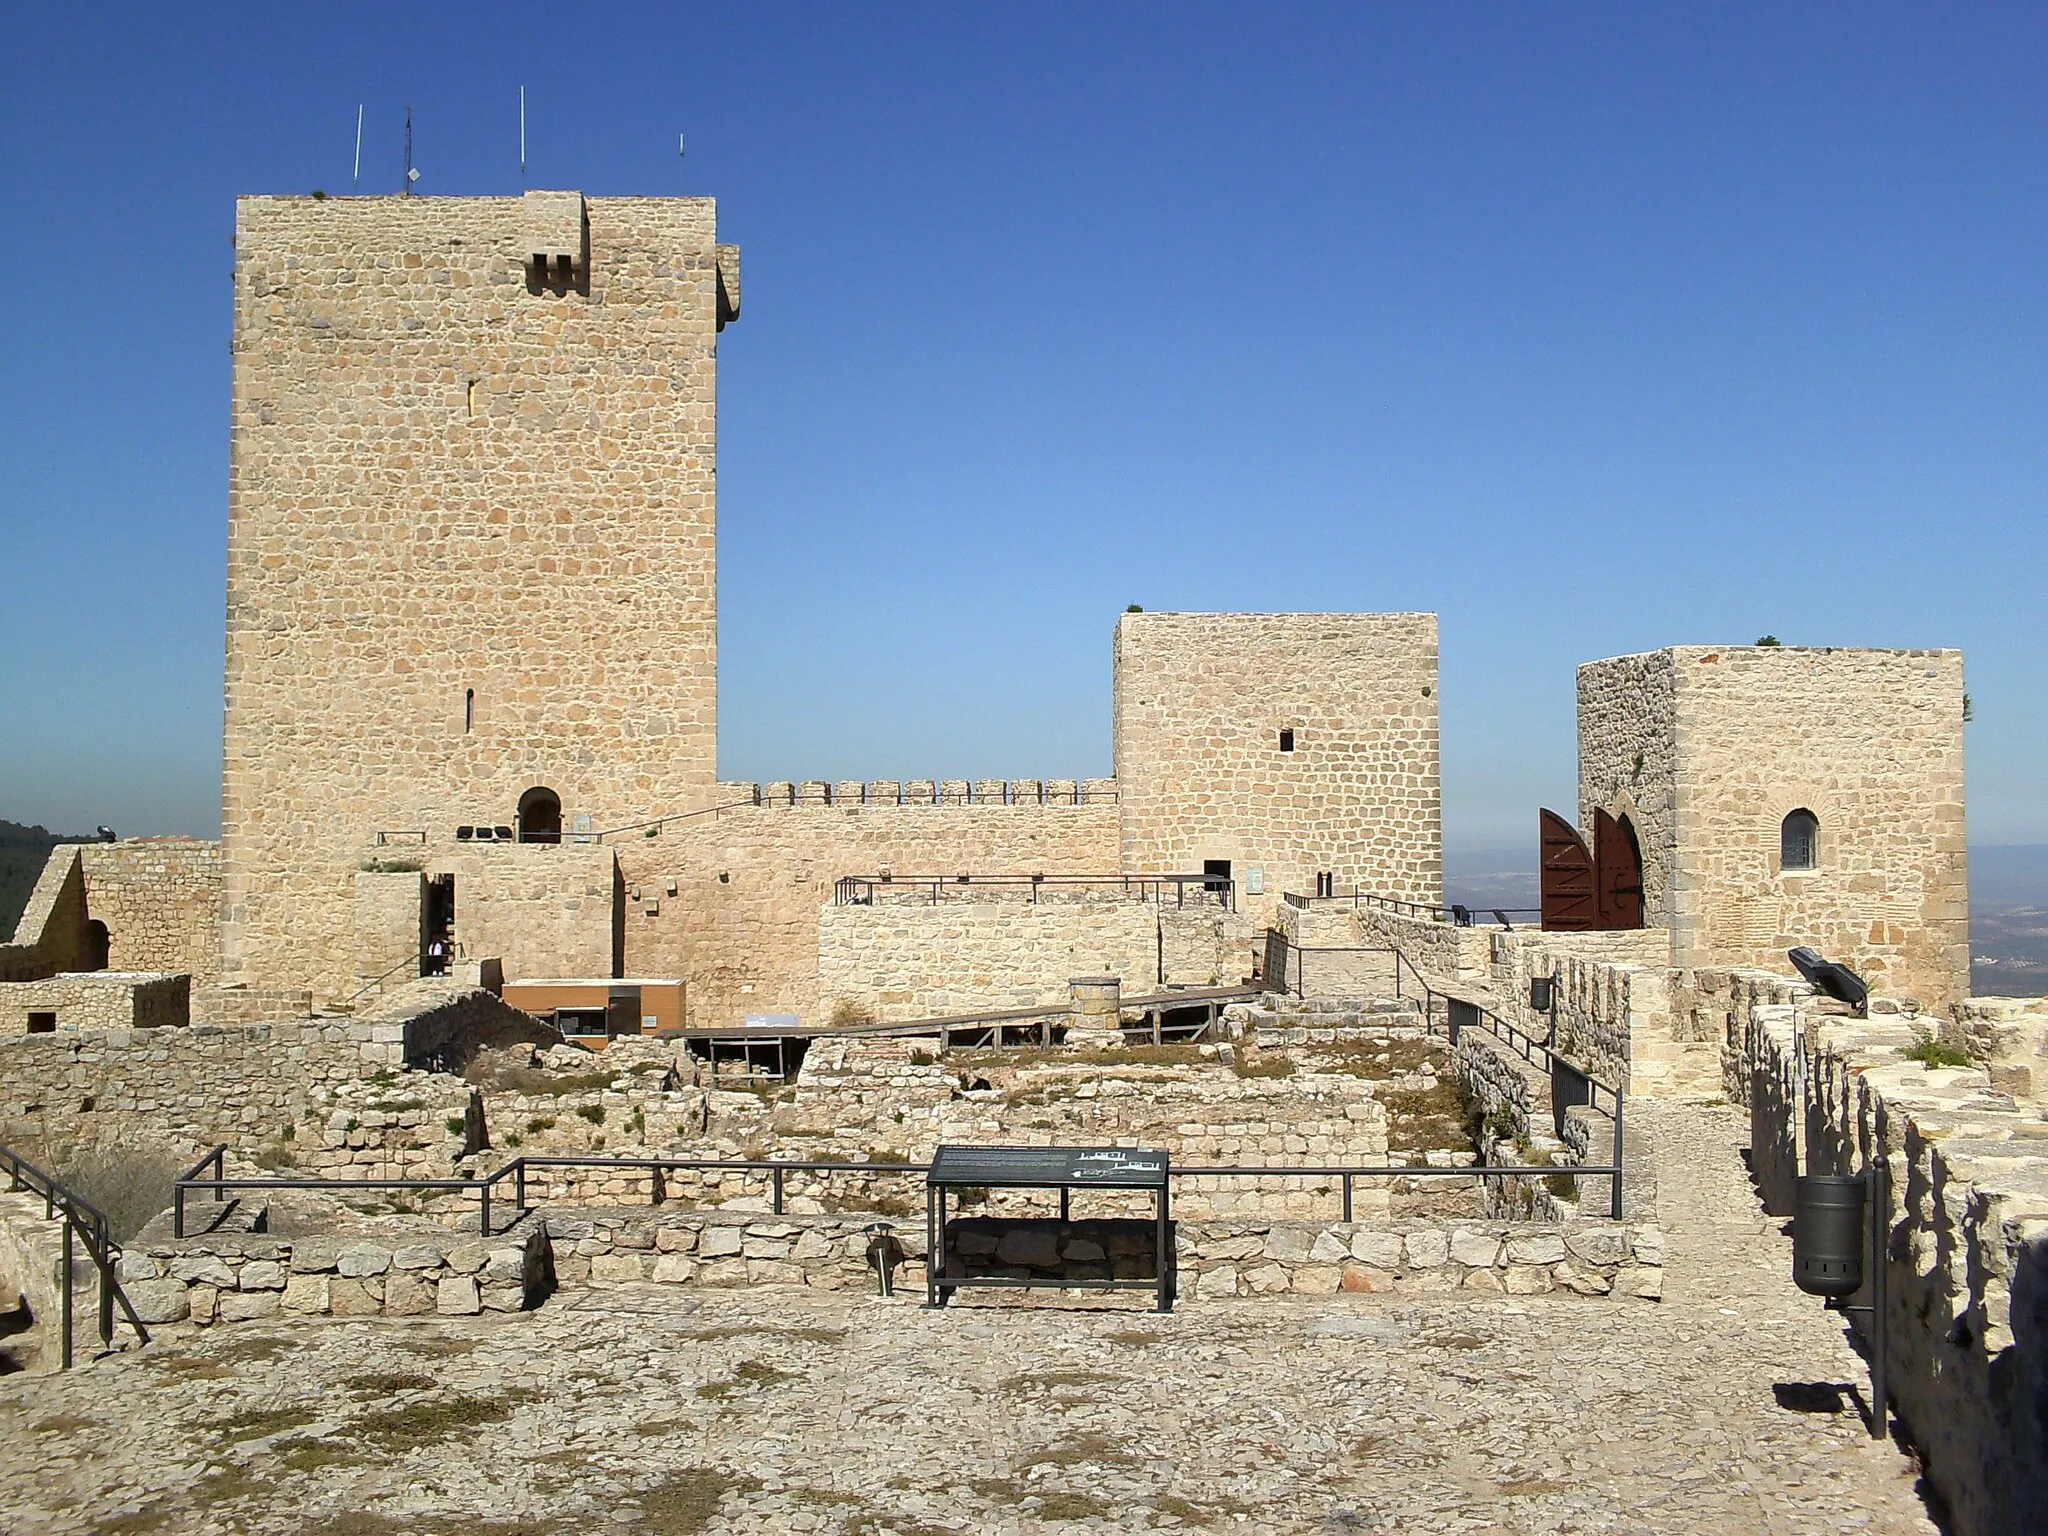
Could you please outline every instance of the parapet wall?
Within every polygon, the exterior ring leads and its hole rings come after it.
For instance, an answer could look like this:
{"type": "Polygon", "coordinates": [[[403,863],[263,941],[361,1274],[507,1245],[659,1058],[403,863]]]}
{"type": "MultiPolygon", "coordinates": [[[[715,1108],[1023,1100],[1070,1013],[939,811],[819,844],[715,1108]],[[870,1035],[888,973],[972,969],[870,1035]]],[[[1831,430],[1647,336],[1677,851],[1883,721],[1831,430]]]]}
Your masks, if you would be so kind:
{"type": "Polygon", "coordinates": [[[630,834],[608,841],[623,872],[625,974],[683,977],[692,1027],[734,1026],[750,1013],[794,1013],[808,1025],[830,1018],[820,996],[820,913],[832,902],[835,882],[846,875],[1113,874],[1119,872],[1117,805],[1105,791],[1075,789],[1075,799],[1032,800],[1018,782],[1010,799],[940,800],[889,799],[887,784],[860,786],[868,798],[856,800],[839,785],[828,802],[822,783],[787,801],[741,799],[737,805],[666,825],[654,836],[630,834]]]}
{"type": "Polygon", "coordinates": [[[1734,972],[1723,987],[1728,1093],[1751,1108],[1753,1165],[1768,1211],[1790,1214],[1803,1143],[1806,1172],[1859,1173],[1878,1155],[1890,1164],[1891,1205],[1884,1213],[1889,1328],[1888,1375],[1898,1415],[1921,1456],[1928,1481],[1949,1506],[1958,1536],[2016,1536],[2037,1531],[2048,1497],[2048,1206],[2048,1168],[2039,1113],[1994,1090],[1978,1068],[1930,1068],[1903,1055],[1922,1036],[1912,1020],[1892,1014],[1863,1021],[1827,1013],[1806,987],[1766,973],[1734,972]]]}
{"type": "Polygon", "coordinates": [[[0,1034],[27,1033],[36,1014],[54,1016],[53,1028],[66,1031],[143,1030],[182,1026],[189,1022],[190,976],[107,971],[63,974],[36,981],[0,985],[0,1034]]]}
{"type": "MultiPolygon", "coordinates": [[[[863,806],[1072,805],[1114,805],[1119,802],[1116,779],[1084,779],[817,781],[721,781],[715,786],[714,805],[722,807],[757,806],[790,809],[863,806]]],[[[1091,873],[1113,872],[1114,863],[1099,870],[1077,871],[1091,873]]]]}
{"type": "Polygon", "coordinates": [[[201,988],[215,983],[220,977],[221,854],[219,842],[174,838],[149,838],[116,843],[86,844],[80,849],[89,918],[105,923],[109,933],[108,968],[119,971],[185,973],[201,988]]]}

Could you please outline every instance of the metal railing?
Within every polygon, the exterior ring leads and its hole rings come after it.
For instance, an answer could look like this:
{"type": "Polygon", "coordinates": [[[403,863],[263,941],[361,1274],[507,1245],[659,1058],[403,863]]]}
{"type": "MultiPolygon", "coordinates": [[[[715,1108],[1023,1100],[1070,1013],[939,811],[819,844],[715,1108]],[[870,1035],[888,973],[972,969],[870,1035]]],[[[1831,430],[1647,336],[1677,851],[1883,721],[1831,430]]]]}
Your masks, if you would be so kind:
{"type": "Polygon", "coordinates": [[[1282,900],[1298,908],[1331,903],[1389,911],[1397,914],[1464,927],[1478,926],[1476,919],[1482,914],[1490,914],[1497,925],[1513,932],[1518,918],[1523,920],[1523,926],[1540,926],[1541,908],[1494,907],[1475,903],[1426,904],[1389,897],[1355,888],[1333,890],[1309,896],[1286,892],[1282,900]]]}
{"type": "MultiPolygon", "coordinates": [[[[230,1190],[294,1189],[301,1190],[394,1189],[427,1192],[469,1191],[479,1195],[479,1232],[488,1238],[510,1229],[535,1208],[530,1198],[529,1173],[548,1168],[651,1172],[650,1205],[666,1203],[666,1173],[687,1171],[765,1175],[772,1215],[785,1215],[788,1176],[795,1174],[920,1177],[929,1173],[930,1163],[573,1155],[521,1155],[480,1177],[449,1179],[333,1179],[273,1177],[180,1179],[175,1189],[174,1234],[184,1237],[184,1202],[187,1191],[212,1190],[218,1202],[230,1190]],[[502,1227],[495,1226],[494,1190],[510,1181],[513,1218],[502,1227]]],[[[1177,1180],[1208,1178],[1320,1179],[1339,1183],[1344,1222],[1353,1221],[1355,1181],[1366,1178],[1491,1178],[1614,1175],[1619,1187],[1619,1158],[1613,1165],[1436,1165],[1232,1166],[1172,1165],[1169,1176],[1177,1180]]],[[[198,1166],[220,1166],[226,1148],[216,1146],[198,1166]]]]}
{"type": "Polygon", "coordinates": [[[1200,897],[1212,898],[1228,910],[1236,911],[1236,882],[1229,877],[1208,874],[1106,875],[987,874],[962,873],[946,875],[849,875],[835,883],[834,904],[840,906],[922,902],[935,905],[951,898],[1004,889],[1027,889],[1034,905],[1042,894],[1071,890],[1116,892],[1148,902],[1163,903],[1169,892],[1176,906],[1185,906],[1190,888],[1200,897]]]}
{"type": "Polygon", "coordinates": [[[0,1165],[7,1173],[11,1191],[28,1190],[45,1198],[45,1219],[64,1219],[60,1279],[60,1369],[70,1369],[74,1354],[74,1296],[75,1242],[82,1242],[97,1272],[97,1326],[102,1343],[110,1346],[115,1331],[114,1311],[117,1303],[141,1342],[148,1343],[148,1331],[117,1282],[116,1273],[122,1251],[107,1217],[102,1211],[10,1148],[0,1145],[0,1165]]]}
{"type": "MultiPolygon", "coordinates": [[[[1398,999],[1414,995],[1423,1003],[1423,1025],[1426,1035],[1438,1033],[1440,1005],[1442,1030],[1455,1048],[1464,1028],[1482,1028],[1525,1060],[1550,1074],[1554,1103],[1560,1112],[1581,1103],[1599,1112],[1603,1093],[1613,1125],[1611,1212],[1614,1220],[1621,1218],[1623,1148],[1624,1088],[1600,1080],[1554,1049],[1555,1024],[1553,1019],[1547,1037],[1540,1040],[1482,1004],[1439,988],[1397,946],[1297,947],[1275,933],[1266,964],[1270,969],[1277,950],[1279,976],[1267,978],[1268,988],[1304,998],[1308,954],[1383,955],[1390,960],[1394,996],[1398,999]],[[1585,1097],[1558,1104],[1558,1095],[1582,1090],[1585,1097]]],[[[1605,1174],[1610,1169],[1560,1164],[1547,1172],[1605,1174]]]]}

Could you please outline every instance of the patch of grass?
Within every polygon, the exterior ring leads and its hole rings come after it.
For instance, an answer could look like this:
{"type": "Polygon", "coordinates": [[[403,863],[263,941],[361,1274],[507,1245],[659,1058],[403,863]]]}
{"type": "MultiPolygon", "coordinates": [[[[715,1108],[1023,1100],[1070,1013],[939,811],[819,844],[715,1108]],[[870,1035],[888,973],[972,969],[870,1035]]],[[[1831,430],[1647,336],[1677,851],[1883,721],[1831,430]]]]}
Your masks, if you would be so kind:
{"type": "Polygon", "coordinates": [[[100,1422],[86,1417],[65,1413],[59,1413],[40,1420],[32,1426],[32,1432],[38,1434],[70,1434],[99,1427],[100,1422]]]}
{"type": "Polygon", "coordinates": [[[1931,1068],[1956,1068],[1972,1066],[1972,1061],[1965,1050],[1942,1042],[1930,1034],[1924,1033],[1903,1053],[1906,1058],[1931,1068]]]}
{"type": "Polygon", "coordinates": [[[680,1333],[677,1337],[694,1342],[707,1342],[749,1336],[776,1336],[814,1343],[837,1343],[844,1339],[846,1329],[821,1326],[788,1327],[764,1324],[729,1324],[701,1328],[680,1333]]]}
{"type": "Polygon", "coordinates": [[[477,1347],[477,1341],[470,1338],[425,1336],[400,1340],[402,1346],[416,1353],[436,1357],[460,1356],[472,1353],[477,1347]]]}
{"type": "Polygon", "coordinates": [[[1112,1507],[1091,1495],[1065,1491],[1044,1494],[1036,1516],[1043,1520],[1081,1520],[1109,1515],[1112,1507]]]}
{"type": "Polygon", "coordinates": [[[461,1396],[382,1410],[350,1422],[349,1431],[385,1450],[395,1452],[439,1443],[471,1434],[488,1424],[509,1419],[512,1407],[501,1399],[461,1396]]]}
{"type": "Polygon", "coordinates": [[[283,1465],[294,1472],[309,1473],[324,1472],[338,1467],[359,1464],[366,1460],[365,1452],[359,1447],[344,1441],[300,1436],[294,1436],[276,1442],[272,1448],[278,1455],[283,1465]]]}
{"type": "Polygon", "coordinates": [[[1072,1467],[1087,1464],[1106,1466],[1125,1466],[1135,1464],[1138,1459],[1121,1443],[1107,1436],[1094,1433],[1085,1433],[1040,1448],[1024,1457],[1019,1463],[1020,1470],[1041,1466],[1072,1467]]]}
{"type": "Polygon", "coordinates": [[[797,1373],[784,1371],[760,1361],[746,1361],[736,1366],[735,1377],[752,1385],[765,1386],[796,1379],[797,1373]]]}
{"type": "Polygon", "coordinates": [[[1576,1486],[1569,1482],[1537,1477],[1530,1477],[1499,1485],[1499,1492],[1505,1497],[1518,1497],[1571,1492],[1576,1486]]]}
{"type": "Polygon", "coordinates": [[[847,1536],[956,1536],[950,1529],[907,1517],[864,1511],[850,1518],[842,1527],[847,1536]]]}
{"type": "Polygon", "coordinates": [[[698,1536],[718,1514],[720,1503],[728,1494],[751,1492],[761,1487],[759,1479],[718,1470],[701,1468],[684,1472],[639,1496],[650,1536],[698,1536]]]}
{"type": "Polygon", "coordinates": [[[160,1356],[149,1362],[168,1376],[191,1379],[218,1378],[233,1376],[232,1366],[214,1359],[193,1355],[160,1356]]]}
{"type": "Polygon", "coordinates": [[[266,1437],[313,1422],[317,1415],[313,1410],[305,1408],[248,1409],[214,1426],[216,1434],[230,1443],[266,1437]]]}
{"type": "Polygon", "coordinates": [[[1388,1136],[1389,1151],[1476,1150],[1483,1121],[1482,1108],[1458,1071],[1448,1070],[1439,1075],[1433,1088],[1387,1092],[1381,1097],[1389,1113],[1388,1136]]]}
{"type": "Polygon", "coordinates": [[[253,1154],[251,1160],[258,1167],[266,1171],[279,1173],[293,1171],[298,1168],[298,1160],[291,1150],[280,1145],[260,1149],[253,1154]]]}
{"type": "Polygon", "coordinates": [[[339,1384],[347,1391],[360,1396],[386,1396],[408,1390],[433,1389],[437,1384],[435,1379],[423,1374],[386,1371],[363,1374],[345,1379],[339,1384]]]}
{"type": "Polygon", "coordinates": [[[489,1091],[512,1093],[530,1096],[556,1096],[607,1089],[620,1073],[612,1070],[554,1073],[531,1067],[474,1064],[467,1080],[473,1085],[489,1091]]]}
{"type": "Polygon", "coordinates": [[[665,1435],[683,1426],[674,1421],[664,1420],[653,1420],[636,1423],[633,1431],[636,1436],[643,1438],[653,1438],[665,1435]]]}
{"type": "Polygon", "coordinates": [[[601,1104],[579,1105],[574,1112],[592,1125],[599,1125],[603,1123],[606,1117],[605,1107],[601,1104]]]}
{"type": "Polygon", "coordinates": [[[540,1133],[554,1128],[557,1123],[556,1116],[538,1116],[527,1120],[526,1129],[529,1133],[540,1133]]]}
{"type": "Polygon", "coordinates": [[[1235,1054],[1234,1069],[1238,1077],[1244,1079],[1283,1079],[1296,1075],[1296,1063],[1289,1057],[1242,1050],[1235,1054]]]}
{"type": "Polygon", "coordinates": [[[1140,1329],[1122,1329],[1107,1335],[1109,1343],[1135,1347],[1145,1346],[1158,1342],[1161,1336],[1156,1332],[1140,1329]]]}
{"type": "Polygon", "coordinates": [[[1109,1384],[1119,1382],[1124,1378],[1108,1373],[1078,1369],[1023,1372],[1010,1376],[1000,1383],[999,1389],[1007,1393],[1014,1393],[1109,1384]]]}
{"type": "Polygon", "coordinates": [[[462,1117],[451,1116],[444,1119],[444,1127],[450,1135],[463,1135],[466,1130],[466,1123],[462,1117]]]}
{"type": "Polygon", "coordinates": [[[382,1113],[395,1114],[417,1111],[426,1107],[424,1101],[417,1098],[406,1098],[396,1100],[375,1102],[368,1106],[373,1111],[382,1113]]]}
{"type": "Polygon", "coordinates": [[[209,1468],[206,1474],[192,1489],[195,1501],[201,1508],[210,1508],[221,1503],[265,1496],[274,1491],[274,1484],[256,1477],[247,1464],[217,1460],[209,1468]]]}
{"type": "Polygon", "coordinates": [[[162,1529],[171,1519],[171,1511],[163,1505],[153,1505],[143,1509],[112,1517],[97,1522],[90,1528],[95,1536],[137,1536],[162,1529]]]}

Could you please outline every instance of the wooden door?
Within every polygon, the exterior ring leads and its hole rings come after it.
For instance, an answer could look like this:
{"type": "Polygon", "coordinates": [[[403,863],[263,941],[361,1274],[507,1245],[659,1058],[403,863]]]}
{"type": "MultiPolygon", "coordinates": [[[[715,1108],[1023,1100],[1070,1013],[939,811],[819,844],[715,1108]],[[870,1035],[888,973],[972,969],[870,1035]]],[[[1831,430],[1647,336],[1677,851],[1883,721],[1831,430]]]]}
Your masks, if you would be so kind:
{"type": "Polygon", "coordinates": [[[1643,928],[1644,924],[1643,882],[1639,845],[1632,825],[1625,818],[1618,820],[1603,810],[1595,810],[1594,864],[1598,889],[1598,928],[1605,930],[1643,928]]]}
{"type": "Polygon", "coordinates": [[[1599,926],[1599,900],[1593,859],[1575,828],[1561,816],[1546,809],[1539,813],[1541,927],[1548,931],[1589,931],[1599,926]]]}

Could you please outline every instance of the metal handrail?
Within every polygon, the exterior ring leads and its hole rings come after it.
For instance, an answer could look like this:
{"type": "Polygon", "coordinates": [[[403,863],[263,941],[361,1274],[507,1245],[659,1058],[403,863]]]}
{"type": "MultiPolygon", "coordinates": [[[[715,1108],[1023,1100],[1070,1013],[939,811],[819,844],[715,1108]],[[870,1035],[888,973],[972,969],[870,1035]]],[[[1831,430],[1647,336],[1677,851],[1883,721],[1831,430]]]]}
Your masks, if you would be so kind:
{"type": "Polygon", "coordinates": [[[1034,904],[1041,889],[1085,888],[1121,890],[1126,896],[1135,892],[1142,901],[1157,901],[1171,885],[1178,906],[1185,906],[1189,886],[1218,897],[1227,910],[1236,911],[1236,883],[1231,877],[1209,874],[980,874],[968,873],[905,875],[892,874],[846,875],[834,883],[834,906],[875,905],[878,892],[922,894],[927,904],[937,904],[962,887],[981,889],[1009,887],[1029,888],[1034,904]]]}
{"type": "MultiPolygon", "coordinates": [[[[665,1203],[666,1192],[662,1174],[671,1171],[747,1172],[768,1174],[771,1215],[785,1215],[787,1176],[794,1173],[918,1176],[930,1173],[930,1163],[853,1161],[535,1154],[513,1158],[485,1176],[445,1179],[185,1178],[177,1185],[179,1211],[186,1190],[213,1189],[217,1199],[228,1189],[396,1189],[430,1191],[474,1190],[479,1196],[479,1224],[482,1235],[495,1237],[492,1190],[509,1178],[513,1183],[514,1224],[530,1212],[528,1172],[552,1167],[651,1171],[653,1204],[665,1203]]],[[[1172,1178],[1314,1178],[1342,1180],[1344,1222],[1353,1220],[1355,1180],[1362,1178],[1471,1178],[1614,1175],[1618,1189],[1621,1171],[1619,1155],[1611,1165],[1341,1165],[1304,1167],[1280,1165],[1172,1165],[1172,1178]]],[[[216,1161],[217,1148],[200,1165],[216,1161]]],[[[175,1233],[183,1237],[181,1216],[175,1233]]]]}
{"type": "Polygon", "coordinates": [[[1367,907],[1444,923],[1459,927],[1473,927],[1475,913],[1490,913],[1503,929],[1512,932],[1516,926],[1511,918],[1540,918],[1541,909],[1493,906],[1476,903],[1419,903],[1353,888],[1312,895],[1285,893],[1283,900],[1299,909],[1321,903],[1349,903],[1355,908],[1367,907]]]}
{"type": "Polygon", "coordinates": [[[64,1219],[60,1295],[60,1369],[69,1370],[74,1360],[74,1236],[83,1243],[98,1275],[97,1296],[98,1329],[103,1344],[111,1344],[114,1330],[114,1309],[117,1302],[141,1343],[148,1343],[149,1333],[116,1279],[115,1270],[121,1258],[121,1246],[112,1234],[110,1219],[96,1206],[5,1145],[0,1145],[0,1164],[4,1164],[13,1190],[27,1189],[45,1197],[45,1219],[55,1219],[61,1209],[64,1219]]]}

